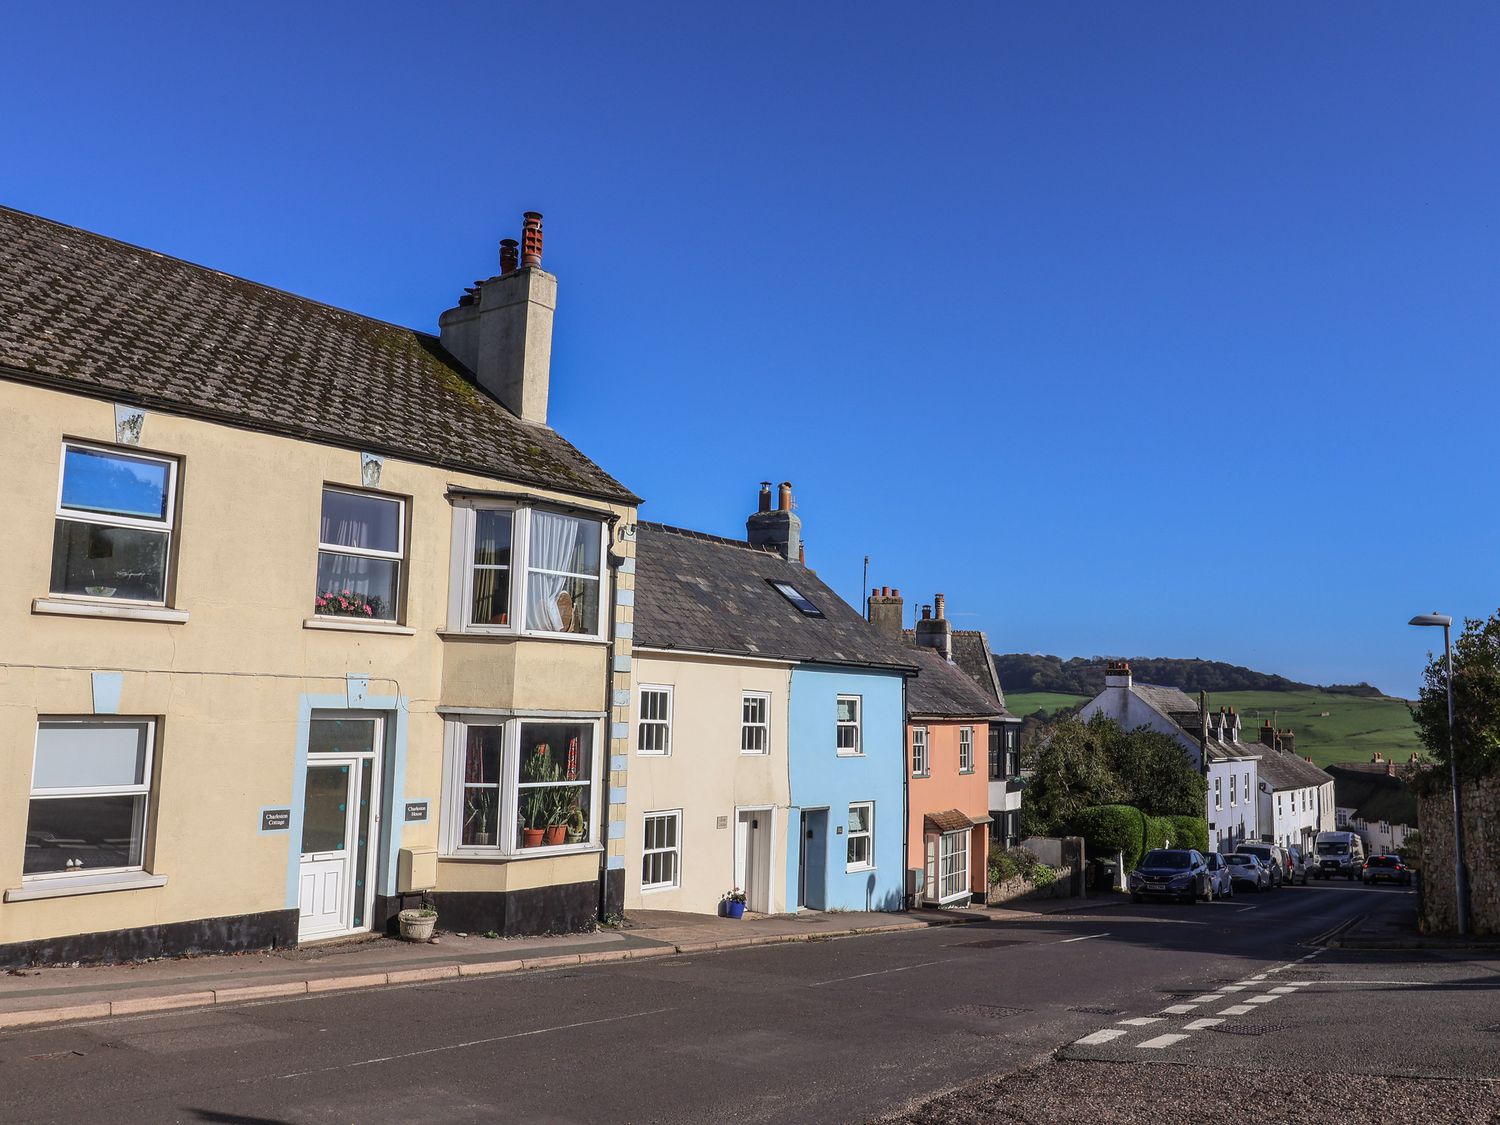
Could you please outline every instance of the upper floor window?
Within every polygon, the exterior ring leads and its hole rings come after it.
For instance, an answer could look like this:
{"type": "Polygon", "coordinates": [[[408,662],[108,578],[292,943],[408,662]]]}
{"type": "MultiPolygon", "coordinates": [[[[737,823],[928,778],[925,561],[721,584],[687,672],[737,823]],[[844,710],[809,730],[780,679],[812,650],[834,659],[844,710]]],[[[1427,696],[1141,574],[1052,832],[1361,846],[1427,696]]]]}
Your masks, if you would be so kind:
{"type": "Polygon", "coordinates": [[[670,754],[671,748],[670,732],[672,704],[672,688],[667,686],[644,685],[640,688],[637,745],[637,754],[651,756],[664,756],[670,754]]]}
{"type": "Polygon", "coordinates": [[[973,744],[974,734],[973,727],[961,727],[959,734],[959,772],[965,774],[974,773],[974,755],[973,744]]]}
{"type": "Polygon", "coordinates": [[[405,540],[405,502],[396,498],[325,486],[322,493],[315,614],[378,621],[397,621],[405,540]]]}
{"type": "Polygon", "coordinates": [[[1222,810],[1223,806],[1222,777],[1214,777],[1214,806],[1216,810],[1222,810]]]}
{"type": "Polygon", "coordinates": [[[862,755],[861,722],[861,696],[839,695],[836,702],[836,752],[841,755],[862,755]]]}
{"type": "Polygon", "coordinates": [[[911,732],[911,771],[913,777],[924,777],[929,775],[928,752],[928,732],[926,727],[912,727],[911,732]]]}
{"type": "Polygon", "coordinates": [[[744,692],[742,696],[741,733],[741,753],[746,754],[765,754],[769,752],[769,694],[758,692],[744,692]]]}
{"type": "Polygon", "coordinates": [[[1237,787],[1236,789],[1237,780],[1235,775],[1231,774],[1229,777],[1229,806],[1234,807],[1237,802],[1237,787]]]}
{"type": "Polygon", "coordinates": [[[109,719],[87,720],[43,720],[38,724],[22,876],[78,875],[143,868],[148,804],[151,789],[155,723],[148,720],[109,719]]]}
{"type": "Polygon", "coordinates": [[[603,521],[556,512],[521,507],[461,505],[456,510],[454,589],[458,598],[452,614],[461,630],[478,632],[519,631],[601,637],[605,547],[603,521]]]}
{"type": "Polygon", "coordinates": [[[64,445],[55,523],[50,593],[162,605],[166,603],[171,542],[174,522],[178,465],[175,460],[68,443],[64,445]]]}

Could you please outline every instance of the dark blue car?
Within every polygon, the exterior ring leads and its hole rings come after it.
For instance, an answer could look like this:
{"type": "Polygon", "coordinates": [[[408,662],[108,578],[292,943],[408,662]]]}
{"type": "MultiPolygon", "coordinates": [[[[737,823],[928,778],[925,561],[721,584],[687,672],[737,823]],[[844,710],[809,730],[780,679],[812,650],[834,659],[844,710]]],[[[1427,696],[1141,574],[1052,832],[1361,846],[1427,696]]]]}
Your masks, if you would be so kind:
{"type": "Polygon", "coordinates": [[[1205,859],[1198,851],[1190,849],[1154,849],[1149,851],[1129,877],[1128,883],[1133,902],[1139,902],[1148,897],[1172,898],[1187,903],[1211,899],[1212,889],[1211,876],[1205,859]]]}

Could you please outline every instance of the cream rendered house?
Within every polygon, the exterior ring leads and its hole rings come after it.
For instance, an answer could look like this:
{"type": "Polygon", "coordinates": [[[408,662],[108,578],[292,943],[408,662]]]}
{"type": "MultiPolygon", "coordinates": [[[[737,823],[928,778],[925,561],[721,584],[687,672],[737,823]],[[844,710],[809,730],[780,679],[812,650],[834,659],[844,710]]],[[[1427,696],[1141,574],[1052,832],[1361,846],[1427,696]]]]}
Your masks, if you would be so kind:
{"type": "Polygon", "coordinates": [[[0,569],[0,966],[262,948],[386,927],[395,911],[427,894],[448,928],[530,933],[589,927],[624,895],[624,795],[635,497],[546,425],[554,278],[541,270],[540,216],[527,216],[525,261],[504,245],[501,274],[470,290],[433,336],[400,328],[22,213],[0,208],[0,452],[7,476],[6,545],[0,569]]]}

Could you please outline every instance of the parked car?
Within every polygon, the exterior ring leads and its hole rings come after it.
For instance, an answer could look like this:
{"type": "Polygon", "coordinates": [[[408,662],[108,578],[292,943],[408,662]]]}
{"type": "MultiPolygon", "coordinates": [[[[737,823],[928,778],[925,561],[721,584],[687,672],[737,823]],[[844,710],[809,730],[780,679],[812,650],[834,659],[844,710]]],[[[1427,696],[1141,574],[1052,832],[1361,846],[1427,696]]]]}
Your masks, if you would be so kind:
{"type": "Polygon", "coordinates": [[[1248,853],[1230,853],[1223,857],[1230,875],[1232,888],[1243,886],[1256,892],[1270,889],[1270,873],[1259,857],[1248,853]]]}
{"type": "Polygon", "coordinates": [[[1163,897],[1174,898],[1186,903],[1194,903],[1200,899],[1208,900],[1211,894],[1210,875],[1203,854],[1191,849],[1151,849],[1129,877],[1128,883],[1133,902],[1139,902],[1148,897],[1163,897]]]}
{"type": "Polygon", "coordinates": [[[1234,889],[1232,876],[1223,854],[1216,852],[1205,853],[1205,861],[1211,875],[1211,898],[1232,898],[1234,889]]]}
{"type": "Polygon", "coordinates": [[[1320,832],[1315,839],[1314,848],[1316,864],[1312,874],[1321,878],[1330,878],[1340,874],[1352,880],[1361,874],[1365,857],[1362,838],[1356,833],[1347,831],[1320,832]]]}
{"type": "Polygon", "coordinates": [[[1290,845],[1285,848],[1288,858],[1288,881],[1292,884],[1299,882],[1305,886],[1309,883],[1309,866],[1308,861],[1301,847],[1296,845],[1290,845]]]}
{"type": "Polygon", "coordinates": [[[1239,853],[1256,855],[1268,869],[1271,890],[1278,889],[1287,881],[1287,859],[1285,850],[1278,845],[1260,841],[1247,841],[1236,848],[1239,853]]]}
{"type": "Polygon", "coordinates": [[[1398,855],[1375,855],[1364,862],[1361,879],[1367,885],[1380,881],[1389,881],[1405,886],[1410,885],[1412,880],[1411,870],[1398,855]]]}

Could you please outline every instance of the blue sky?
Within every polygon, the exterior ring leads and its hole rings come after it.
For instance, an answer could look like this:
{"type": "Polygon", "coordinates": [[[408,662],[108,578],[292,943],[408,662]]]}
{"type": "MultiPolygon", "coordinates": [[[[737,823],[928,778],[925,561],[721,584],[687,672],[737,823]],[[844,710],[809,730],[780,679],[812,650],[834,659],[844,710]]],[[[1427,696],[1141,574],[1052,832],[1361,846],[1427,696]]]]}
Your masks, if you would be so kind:
{"type": "Polygon", "coordinates": [[[495,271],[495,248],[529,207],[546,213],[548,268],[560,275],[552,422],[645,498],[645,517],[736,534],[763,478],[794,481],[811,564],[853,602],[868,553],[872,584],[899,585],[912,605],[941,589],[959,626],[986,628],[997,651],[1204,656],[1320,682],[1367,679],[1396,694],[1413,692],[1429,638],[1403,624],[1413,612],[1495,612],[1500,498],[1490,438],[1497,410],[1500,82],[1494,65],[1500,10],[1491,4],[1194,4],[750,5],[34,5],[8,11],[0,122],[0,201],[402,324],[430,330],[464,285],[495,271]]]}

